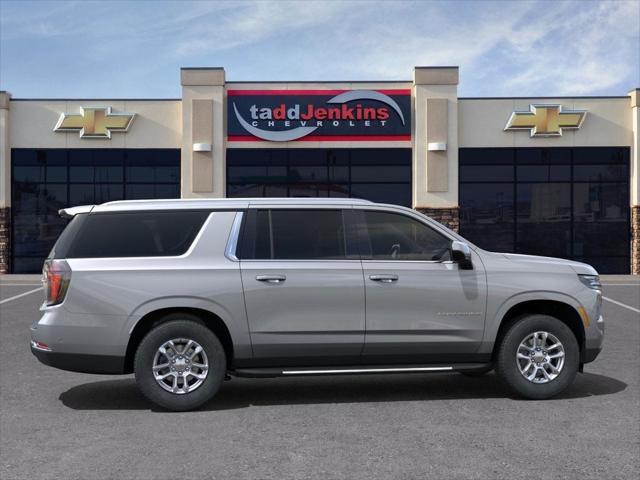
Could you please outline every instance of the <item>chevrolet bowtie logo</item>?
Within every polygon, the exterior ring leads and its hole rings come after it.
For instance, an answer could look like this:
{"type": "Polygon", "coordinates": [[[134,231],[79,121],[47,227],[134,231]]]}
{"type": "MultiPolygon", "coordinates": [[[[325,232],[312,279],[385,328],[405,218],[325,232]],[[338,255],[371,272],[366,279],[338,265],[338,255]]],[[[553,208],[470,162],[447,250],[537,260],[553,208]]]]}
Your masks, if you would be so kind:
{"type": "Polygon", "coordinates": [[[80,114],[68,114],[62,113],[53,131],[79,131],[80,138],[94,138],[111,139],[111,132],[126,132],[133,121],[135,114],[127,113],[112,113],[111,107],[97,107],[85,108],[81,107],[80,114]]]}
{"type": "Polygon", "coordinates": [[[562,136],[563,129],[579,129],[584,121],[587,112],[583,110],[563,110],[562,105],[531,104],[528,111],[514,111],[511,115],[506,125],[504,130],[530,130],[530,137],[562,136]]]}

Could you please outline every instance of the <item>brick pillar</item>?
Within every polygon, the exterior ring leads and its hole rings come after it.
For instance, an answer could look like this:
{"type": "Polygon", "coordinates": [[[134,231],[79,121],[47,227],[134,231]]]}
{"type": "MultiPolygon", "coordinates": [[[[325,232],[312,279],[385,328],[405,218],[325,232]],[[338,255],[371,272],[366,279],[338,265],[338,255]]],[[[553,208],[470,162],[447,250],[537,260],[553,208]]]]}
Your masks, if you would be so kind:
{"type": "Polygon", "coordinates": [[[11,235],[10,221],[11,221],[10,207],[0,207],[0,274],[10,273],[10,257],[11,247],[10,243],[11,235]]]}
{"type": "Polygon", "coordinates": [[[458,232],[460,223],[459,214],[459,207],[449,207],[447,208],[415,208],[420,212],[428,216],[456,232],[458,232]]]}
{"type": "Polygon", "coordinates": [[[640,275],[640,205],[631,206],[631,232],[632,236],[631,247],[631,274],[640,275]]]}

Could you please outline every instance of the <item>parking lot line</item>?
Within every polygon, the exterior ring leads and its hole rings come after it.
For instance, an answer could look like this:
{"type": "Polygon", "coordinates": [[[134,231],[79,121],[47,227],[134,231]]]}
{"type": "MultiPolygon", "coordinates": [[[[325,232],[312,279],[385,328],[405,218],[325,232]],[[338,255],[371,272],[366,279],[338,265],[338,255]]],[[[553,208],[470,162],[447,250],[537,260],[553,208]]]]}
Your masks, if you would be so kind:
{"type": "Polygon", "coordinates": [[[43,286],[38,288],[34,289],[20,294],[0,301],[0,304],[8,303],[9,302],[36,292],[42,290],[43,286]]]}
{"type": "Polygon", "coordinates": [[[635,312],[640,313],[640,309],[638,309],[629,305],[622,303],[607,297],[603,296],[602,298],[605,300],[610,302],[628,309],[635,312]]]}

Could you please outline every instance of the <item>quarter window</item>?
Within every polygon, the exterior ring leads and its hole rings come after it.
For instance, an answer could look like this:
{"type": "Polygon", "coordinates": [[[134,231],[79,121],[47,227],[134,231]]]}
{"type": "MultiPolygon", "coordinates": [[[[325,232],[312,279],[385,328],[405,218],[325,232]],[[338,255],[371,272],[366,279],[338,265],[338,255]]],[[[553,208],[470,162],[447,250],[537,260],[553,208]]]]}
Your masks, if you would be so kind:
{"type": "Polygon", "coordinates": [[[68,240],[66,231],[52,251],[54,258],[91,258],[177,256],[186,253],[210,212],[204,211],[185,211],[179,210],[166,212],[128,212],[88,214],[76,232],[74,226],[78,221],[72,222],[69,227],[74,229],[68,240]]]}
{"type": "Polygon", "coordinates": [[[362,257],[368,259],[393,261],[397,260],[414,261],[442,261],[450,259],[450,240],[430,227],[421,222],[404,215],[378,211],[362,211],[361,222],[358,229],[360,232],[362,257]]]}

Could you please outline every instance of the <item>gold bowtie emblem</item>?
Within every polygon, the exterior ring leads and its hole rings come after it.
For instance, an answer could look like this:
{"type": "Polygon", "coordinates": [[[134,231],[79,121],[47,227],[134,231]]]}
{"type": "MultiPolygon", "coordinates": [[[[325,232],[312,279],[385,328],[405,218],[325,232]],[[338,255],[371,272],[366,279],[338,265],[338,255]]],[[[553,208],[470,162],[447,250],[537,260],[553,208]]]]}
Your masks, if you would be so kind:
{"type": "Polygon", "coordinates": [[[126,132],[133,121],[135,114],[127,113],[112,113],[111,107],[94,107],[88,108],[80,107],[80,114],[68,114],[62,113],[53,131],[79,131],[80,138],[96,138],[111,139],[111,132],[126,132]]]}
{"type": "Polygon", "coordinates": [[[579,129],[582,125],[586,116],[587,112],[583,110],[563,110],[562,105],[553,105],[533,104],[529,106],[529,111],[514,111],[511,115],[506,125],[504,130],[530,130],[530,137],[562,136],[563,129],[579,129]]]}

